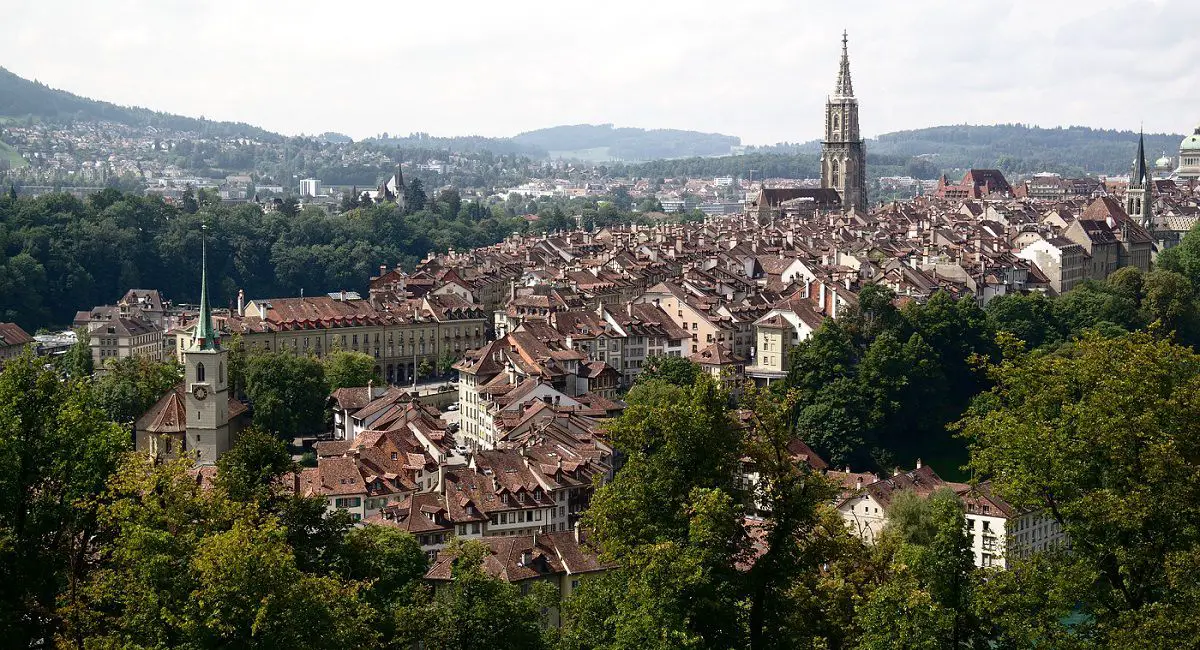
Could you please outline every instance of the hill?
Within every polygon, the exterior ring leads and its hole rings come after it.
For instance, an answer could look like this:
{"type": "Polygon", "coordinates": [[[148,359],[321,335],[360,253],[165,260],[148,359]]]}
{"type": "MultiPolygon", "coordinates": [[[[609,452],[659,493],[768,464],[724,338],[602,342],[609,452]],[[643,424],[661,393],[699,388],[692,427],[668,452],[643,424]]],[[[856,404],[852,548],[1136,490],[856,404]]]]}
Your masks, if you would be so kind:
{"type": "MultiPolygon", "coordinates": [[[[1138,136],[1137,132],[1096,129],[1086,127],[1046,128],[1009,124],[1005,125],[964,125],[942,126],[888,133],[867,141],[868,171],[872,177],[903,175],[932,180],[942,173],[955,176],[970,168],[996,168],[1011,176],[1047,171],[1073,176],[1125,174],[1129,172],[1138,136]]],[[[612,173],[651,177],[736,175],[745,178],[753,171],[755,177],[814,178],[819,175],[820,141],[751,148],[745,155],[708,158],[695,157],[681,160],[659,160],[638,164],[609,166],[612,173]]],[[[1150,165],[1163,152],[1174,155],[1183,136],[1175,134],[1145,134],[1150,165]]]]}
{"type": "Polygon", "coordinates": [[[51,88],[35,80],[27,80],[0,66],[0,117],[29,118],[52,123],[80,121],[110,121],[134,127],[155,127],[227,137],[242,136],[268,141],[282,141],[282,136],[245,123],[223,122],[181,116],[138,107],[129,107],[86,98],[61,90],[51,88]]]}
{"type": "Polygon", "coordinates": [[[594,161],[622,160],[631,161],[728,155],[741,142],[737,136],[672,129],[617,128],[610,124],[593,125],[580,124],[558,126],[521,133],[511,139],[515,142],[545,150],[554,158],[571,158],[594,161]]]}

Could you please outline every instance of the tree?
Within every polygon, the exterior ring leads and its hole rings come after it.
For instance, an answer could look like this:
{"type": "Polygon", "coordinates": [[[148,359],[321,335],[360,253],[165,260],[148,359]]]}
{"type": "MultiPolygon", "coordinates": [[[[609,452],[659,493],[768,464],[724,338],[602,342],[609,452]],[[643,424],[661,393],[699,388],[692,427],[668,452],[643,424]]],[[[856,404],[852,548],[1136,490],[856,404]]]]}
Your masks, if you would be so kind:
{"type": "Polygon", "coordinates": [[[102,539],[111,540],[98,551],[95,570],[81,589],[78,600],[62,611],[68,625],[60,639],[89,647],[288,647],[332,648],[373,645],[377,637],[370,624],[377,614],[361,597],[362,584],[326,574],[304,572],[289,543],[286,529],[275,516],[260,512],[255,505],[230,501],[222,491],[205,490],[187,473],[187,460],[157,465],[147,458],[131,456],[111,482],[99,512],[102,539]]]}
{"type": "Polygon", "coordinates": [[[425,379],[432,375],[433,371],[433,367],[426,358],[423,358],[418,365],[416,374],[419,379],[425,379]]]}
{"type": "Polygon", "coordinates": [[[701,372],[699,365],[683,357],[669,356],[651,356],[646,359],[637,378],[639,382],[658,380],[684,388],[690,387],[695,384],[701,372]]]}
{"type": "Polygon", "coordinates": [[[60,624],[55,601],[74,602],[78,584],[87,577],[97,526],[94,498],[102,489],[124,453],[130,447],[128,434],[107,418],[82,378],[62,380],[55,371],[45,369],[42,361],[28,352],[7,362],[0,376],[0,629],[12,645],[24,647],[53,637],[60,624]]]}
{"type": "Polygon", "coordinates": [[[234,501],[266,503],[279,492],[278,480],[284,473],[296,470],[295,466],[284,442],[273,435],[252,427],[241,432],[232,448],[218,458],[216,484],[234,501]]]}
{"type": "Polygon", "coordinates": [[[423,184],[419,178],[412,178],[408,183],[404,191],[405,206],[407,211],[411,213],[419,212],[425,209],[427,201],[427,196],[423,188],[423,184]]]}
{"type": "Polygon", "coordinates": [[[446,216],[453,219],[458,216],[462,207],[462,199],[460,194],[457,189],[451,188],[447,188],[439,192],[436,201],[446,205],[446,216]]]}
{"type": "Polygon", "coordinates": [[[380,382],[381,378],[378,374],[375,360],[368,354],[354,351],[334,350],[323,358],[324,372],[330,391],[345,387],[362,387],[373,381],[380,382]]]}
{"type": "MultiPolygon", "coordinates": [[[[1067,598],[1079,603],[1091,619],[1079,626],[1103,639],[1125,638],[1126,632],[1146,633],[1165,618],[1194,621],[1194,591],[1181,587],[1180,576],[1200,569],[1200,527],[1200,483],[1179,478],[1192,475],[1200,464],[1200,441],[1194,423],[1200,416],[1200,403],[1194,398],[1200,388],[1200,359],[1194,351],[1143,332],[1107,339],[1093,332],[1054,355],[1006,360],[992,370],[997,387],[981,396],[959,425],[972,446],[971,467],[981,476],[992,476],[997,492],[1016,508],[1040,510],[1059,523],[1072,544],[1072,571],[1058,573],[1055,588],[1067,591],[1067,598]]],[[[1160,642],[1179,629],[1172,626],[1153,633],[1160,642]]],[[[1188,643],[1181,634],[1171,643],[1188,643]]]]}
{"type": "Polygon", "coordinates": [[[246,374],[246,393],[252,405],[254,425],[277,435],[290,436],[312,434],[324,429],[326,416],[325,401],[330,393],[321,362],[312,357],[296,355],[285,352],[258,353],[248,360],[246,374]]]}
{"type": "Polygon", "coordinates": [[[93,383],[93,388],[111,420],[121,424],[130,424],[140,417],[164,395],[181,381],[182,373],[179,364],[173,361],[162,362],[141,356],[132,356],[109,360],[104,367],[104,371],[93,383]]]}
{"type": "Polygon", "coordinates": [[[90,344],[90,337],[85,328],[80,328],[75,331],[76,341],[60,359],[59,366],[62,372],[70,378],[86,378],[91,377],[94,371],[93,360],[90,344]]]}
{"type": "Polygon", "coordinates": [[[298,200],[294,197],[290,197],[283,199],[277,210],[281,215],[289,219],[295,218],[300,213],[300,205],[298,200]]]}
{"type": "Polygon", "coordinates": [[[484,557],[491,551],[480,542],[455,539],[443,552],[453,557],[450,568],[451,580],[439,586],[433,599],[430,603],[396,610],[397,636],[395,642],[397,646],[407,646],[420,641],[423,647],[433,650],[462,650],[478,648],[503,648],[513,650],[536,650],[548,647],[548,640],[542,631],[543,612],[555,599],[544,590],[548,585],[541,583],[528,595],[523,595],[517,586],[489,575],[484,569],[484,557]]]}
{"type": "Polygon", "coordinates": [[[369,584],[364,593],[365,599],[381,612],[394,612],[398,607],[414,604],[424,596],[421,581],[428,569],[428,558],[414,536],[406,531],[382,526],[367,525],[351,529],[339,551],[337,562],[338,573],[347,579],[369,584]]]}
{"type": "Polygon", "coordinates": [[[1167,270],[1155,270],[1145,275],[1144,284],[1144,298],[1141,303],[1148,322],[1157,322],[1167,331],[1177,332],[1184,341],[1192,341],[1196,330],[1196,298],[1193,286],[1183,274],[1167,270]]]}

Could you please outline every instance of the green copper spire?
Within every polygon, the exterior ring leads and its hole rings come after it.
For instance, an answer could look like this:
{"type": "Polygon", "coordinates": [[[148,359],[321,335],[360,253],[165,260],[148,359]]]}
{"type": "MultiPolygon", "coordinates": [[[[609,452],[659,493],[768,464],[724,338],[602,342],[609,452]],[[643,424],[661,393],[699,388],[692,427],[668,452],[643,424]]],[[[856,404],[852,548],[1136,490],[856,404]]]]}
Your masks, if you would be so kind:
{"type": "Polygon", "coordinates": [[[208,299],[207,284],[207,270],[206,239],[203,234],[207,226],[202,226],[202,281],[199,314],[192,350],[219,350],[219,336],[213,325],[211,310],[208,299]]]}

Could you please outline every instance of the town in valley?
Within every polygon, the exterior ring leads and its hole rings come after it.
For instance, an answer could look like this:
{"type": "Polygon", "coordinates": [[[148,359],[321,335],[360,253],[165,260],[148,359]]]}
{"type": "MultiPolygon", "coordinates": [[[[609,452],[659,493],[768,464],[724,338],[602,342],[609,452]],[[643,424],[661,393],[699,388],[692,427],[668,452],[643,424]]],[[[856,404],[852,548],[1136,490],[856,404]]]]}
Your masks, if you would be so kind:
{"type": "Polygon", "coordinates": [[[25,614],[0,614],[0,626],[43,646],[127,647],[467,647],[560,648],[1172,647],[1185,636],[1163,621],[1200,611],[1194,496],[1200,444],[1193,431],[1200,356],[1200,126],[1169,137],[1129,128],[1117,143],[1124,167],[1097,173],[1075,164],[1023,171],[987,163],[940,168],[937,156],[877,157],[863,131],[887,101],[854,81],[852,30],[826,37],[828,97],[808,111],[821,138],[808,149],[767,151],[712,137],[695,156],[586,160],[525,140],[321,136],[294,140],[191,118],[0,121],[3,243],[0,401],[0,459],[14,503],[0,507],[0,554],[15,587],[0,588],[0,600],[40,604],[25,614]],[[27,459],[72,438],[79,444],[33,470],[27,459]],[[70,260],[70,242],[96,238],[90,258],[70,260]],[[38,426],[54,432],[35,445],[12,432],[38,426]],[[162,256],[143,265],[122,247],[162,256]],[[780,175],[770,161],[808,170],[780,175]],[[64,521],[62,541],[43,518],[64,521]]]}

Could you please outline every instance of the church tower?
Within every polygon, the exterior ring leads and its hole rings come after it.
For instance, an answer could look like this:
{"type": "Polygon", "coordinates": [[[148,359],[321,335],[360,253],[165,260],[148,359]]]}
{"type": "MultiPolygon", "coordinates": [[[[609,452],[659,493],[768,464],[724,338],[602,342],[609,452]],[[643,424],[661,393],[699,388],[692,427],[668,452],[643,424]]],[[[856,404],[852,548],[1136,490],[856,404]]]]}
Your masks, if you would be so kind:
{"type": "Polygon", "coordinates": [[[865,156],[865,148],[860,132],[857,100],[854,95],[849,67],[847,34],[843,32],[843,50],[834,93],[827,101],[821,160],[821,187],[838,190],[844,210],[853,208],[865,212],[867,203],[865,156]]]}
{"type": "Polygon", "coordinates": [[[214,327],[207,289],[207,267],[206,244],[202,239],[202,282],[199,315],[192,344],[184,353],[186,397],[186,434],[184,448],[193,454],[197,463],[203,465],[213,465],[219,456],[230,448],[229,399],[227,380],[228,351],[221,347],[217,331],[214,327]]]}
{"type": "Polygon", "coordinates": [[[1152,194],[1154,181],[1146,162],[1144,147],[1144,136],[1140,131],[1136,157],[1133,163],[1133,167],[1127,191],[1125,208],[1128,215],[1141,226],[1150,229],[1151,223],[1153,199],[1152,194]]]}

